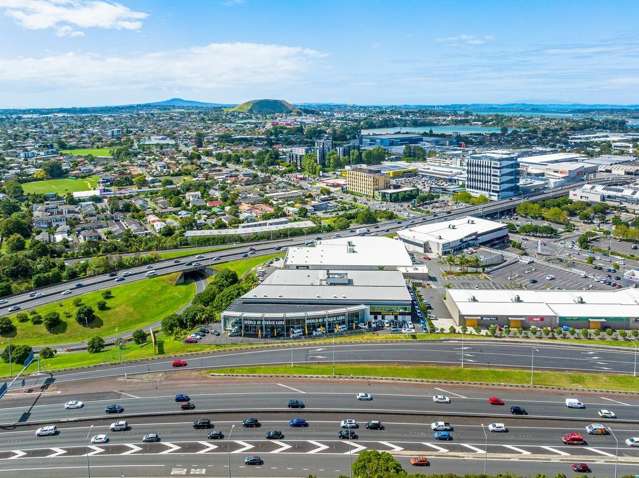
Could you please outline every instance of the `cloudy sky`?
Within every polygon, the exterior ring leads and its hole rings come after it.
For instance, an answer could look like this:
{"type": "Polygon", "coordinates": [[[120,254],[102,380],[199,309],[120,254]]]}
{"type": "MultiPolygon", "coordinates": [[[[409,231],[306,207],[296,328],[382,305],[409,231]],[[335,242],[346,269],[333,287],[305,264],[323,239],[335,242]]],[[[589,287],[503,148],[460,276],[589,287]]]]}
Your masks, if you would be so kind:
{"type": "Polygon", "coordinates": [[[478,0],[107,0],[0,0],[0,108],[106,105],[153,101],[176,97],[231,104],[254,98],[282,98],[294,102],[330,102],[372,104],[418,104],[526,102],[639,103],[639,0],[534,0],[530,1],[478,0]]]}

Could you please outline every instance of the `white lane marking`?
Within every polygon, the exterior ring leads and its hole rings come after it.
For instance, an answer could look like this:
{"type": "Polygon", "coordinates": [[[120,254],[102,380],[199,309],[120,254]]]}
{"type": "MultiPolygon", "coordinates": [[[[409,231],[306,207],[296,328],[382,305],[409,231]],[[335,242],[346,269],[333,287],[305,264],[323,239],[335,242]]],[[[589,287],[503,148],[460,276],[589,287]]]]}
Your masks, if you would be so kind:
{"type": "Polygon", "coordinates": [[[235,440],[235,444],[236,443],[242,446],[242,448],[233,451],[232,453],[242,453],[251,449],[254,448],[254,445],[239,440],[235,440]]]}
{"type": "Polygon", "coordinates": [[[136,445],[132,444],[124,444],[124,446],[126,446],[130,448],[131,449],[127,451],[120,454],[122,455],[130,455],[139,451],[143,449],[142,448],[136,445]]]}
{"type": "Polygon", "coordinates": [[[453,396],[463,399],[467,399],[469,398],[465,396],[451,391],[446,390],[441,388],[436,387],[433,389],[453,396]]]}
{"type": "Polygon", "coordinates": [[[272,442],[280,446],[281,447],[277,449],[270,452],[271,453],[280,453],[289,449],[293,446],[280,441],[274,440],[272,442]]]}
{"type": "Polygon", "coordinates": [[[611,453],[595,448],[590,447],[586,447],[583,449],[585,449],[598,454],[610,457],[615,457],[615,455],[611,453]]]}
{"type": "Polygon", "coordinates": [[[552,447],[548,446],[541,446],[541,448],[542,448],[553,453],[563,456],[570,456],[570,454],[560,450],[558,450],[552,447]]]}
{"type": "Polygon", "coordinates": [[[422,443],[422,444],[432,448],[433,449],[437,451],[442,453],[446,453],[450,451],[449,450],[437,445],[425,442],[422,443]]]}
{"type": "Polygon", "coordinates": [[[15,454],[7,459],[17,459],[27,454],[24,451],[20,450],[12,450],[11,452],[15,454]]]}
{"type": "Polygon", "coordinates": [[[50,449],[54,451],[54,453],[47,455],[46,458],[56,457],[63,454],[66,454],[67,452],[66,450],[59,448],[52,448],[50,449]]]}
{"type": "Polygon", "coordinates": [[[631,406],[633,405],[623,402],[613,399],[605,397],[599,397],[600,399],[609,401],[626,406],[631,406]]]}
{"type": "Polygon", "coordinates": [[[97,446],[91,445],[90,445],[87,447],[93,450],[93,451],[87,453],[82,456],[93,456],[97,454],[101,453],[105,451],[105,449],[97,446]]]}
{"type": "Polygon", "coordinates": [[[215,449],[219,447],[218,446],[214,444],[204,441],[198,441],[198,443],[206,447],[204,449],[197,452],[195,453],[198,454],[203,454],[215,449]]]}
{"type": "Polygon", "coordinates": [[[352,449],[344,453],[345,454],[347,455],[354,454],[366,449],[366,447],[364,446],[351,441],[346,440],[343,442],[353,447],[352,449]]]}
{"type": "Polygon", "coordinates": [[[309,359],[319,359],[317,360],[327,359],[327,357],[322,355],[313,355],[309,356],[309,359]]]}
{"type": "Polygon", "coordinates": [[[392,443],[385,441],[380,441],[379,443],[390,448],[392,452],[399,452],[404,450],[404,448],[396,445],[392,443]]]}
{"type": "Polygon", "coordinates": [[[476,453],[486,453],[486,451],[472,445],[466,444],[461,444],[461,446],[463,446],[475,452],[476,453]]]}
{"type": "Polygon", "coordinates": [[[594,367],[601,370],[611,370],[611,368],[600,366],[596,366],[598,367],[594,367]]]}
{"type": "Polygon", "coordinates": [[[125,392],[117,390],[115,392],[120,394],[129,398],[136,399],[138,399],[142,397],[138,396],[125,392]]]}
{"type": "Polygon", "coordinates": [[[174,451],[181,449],[181,447],[172,443],[168,442],[160,442],[164,445],[168,447],[169,448],[159,453],[160,454],[168,454],[174,451]]]}
{"type": "Polygon", "coordinates": [[[308,442],[318,447],[308,452],[308,454],[313,454],[318,453],[329,448],[329,446],[328,446],[316,441],[309,440],[308,442]]]}
{"type": "Polygon", "coordinates": [[[599,365],[608,365],[608,363],[606,362],[597,361],[596,363],[599,365]]]}
{"type": "Polygon", "coordinates": [[[178,468],[174,467],[171,471],[171,475],[186,475],[187,473],[187,469],[185,468],[178,468]]]}
{"type": "Polygon", "coordinates": [[[302,394],[306,394],[306,392],[291,386],[285,384],[277,383],[278,386],[285,388],[298,393],[302,394]]]}
{"type": "Polygon", "coordinates": [[[473,362],[474,364],[475,360],[471,359],[466,359],[467,362],[473,362]]]}
{"type": "Polygon", "coordinates": [[[502,445],[502,446],[519,453],[523,455],[529,455],[532,453],[530,452],[517,447],[510,445],[502,445]]]}

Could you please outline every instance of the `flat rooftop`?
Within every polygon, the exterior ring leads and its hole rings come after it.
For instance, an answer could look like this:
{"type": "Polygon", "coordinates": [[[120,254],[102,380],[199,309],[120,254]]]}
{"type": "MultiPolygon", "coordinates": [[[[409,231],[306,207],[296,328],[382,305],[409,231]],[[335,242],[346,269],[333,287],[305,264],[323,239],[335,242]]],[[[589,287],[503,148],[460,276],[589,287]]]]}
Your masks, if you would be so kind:
{"type": "Polygon", "coordinates": [[[519,158],[519,162],[525,164],[542,164],[546,163],[569,162],[582,161],[588,158],[584,155],[579,153],[561,152],[559,153],[544,154],[522,157],[519,158]]]}
{"type": "Polygon", "coordinates": [[[412,241],[425,242],[440,242],[444,243],[458,241],[474,234],[480,235],[506,227],[502,223],[475,217],[468,216],[463,218],[448,221],[426,224],[398,231],[398,236],[403,239],[412,241]]]}

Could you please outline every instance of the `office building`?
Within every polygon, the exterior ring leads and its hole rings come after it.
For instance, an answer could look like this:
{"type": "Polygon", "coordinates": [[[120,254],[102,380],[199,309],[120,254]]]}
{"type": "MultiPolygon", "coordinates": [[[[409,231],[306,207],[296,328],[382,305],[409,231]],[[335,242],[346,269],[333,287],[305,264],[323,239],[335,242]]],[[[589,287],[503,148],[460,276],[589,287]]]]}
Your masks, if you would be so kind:
{"type": "Polygon", "coordinates": [[[347,171],[347,191],[366,196],[373,197],[376,191],[389,188],[391,183],[390,179],[387,175],[383,174],[380,168],[368,167],[355,167],[347,171]]]}
{"type": "Polygon", "coordinates": [[[467,159],[466,166],[466,190],[472,194],[477,195],[483,195],[491,199],[496,200],[506,199],[514,196],[518,193],[519,171],[519,167],[517,157],[515,154],[496,151],[472,155],[467,159]]]}
{"type": "Polygon", "coordinates": [[[399,146],[418,144],[423,141],[423,136],[416,134],[405,134],[399,133],[397,134],[367,135],[362,135],[360,141],[362,147],[381,147],[385,148],[399,146]]]}
{"type": "Polygon", "coordinates": [[[586,184],[581,187],[570,191],[569,198],[574,201],[603,202],[620,206],[635,210],[639,209],[639,184],[629,185],[610,185],[586,184]]]}

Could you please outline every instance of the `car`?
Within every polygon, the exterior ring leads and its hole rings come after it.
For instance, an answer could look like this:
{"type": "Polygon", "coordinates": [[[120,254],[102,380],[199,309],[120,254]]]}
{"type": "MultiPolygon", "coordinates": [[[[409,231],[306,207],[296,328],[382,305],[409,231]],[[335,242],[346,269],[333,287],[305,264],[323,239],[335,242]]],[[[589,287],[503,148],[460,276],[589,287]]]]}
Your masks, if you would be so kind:
{"type": "Polygon", "coordinates": [[[197,338],[191,337],[187,337],[184,341],[184,343],[188,344],[199,343],[199,341],[197,338]]]}
{"type": "Polygon", "coordinates": [[[8,302],[8,300],[6,299],[0,299],[0,305],[3,304],[7,304],[8,302]]]}
{"type": "Polygon", "coordinates": [[[434,432],[433,433],[433,439],[438,440],[443,440],[445,441],[452,440],[452,434],[448,431],[436,431],[434,432]]]}
{"type": "Polygon", "coordinates": [[[361,393],[357,393],[356,398],[357,400],[364,401],[372,401],[373,399],[373,395],[369,393],[363,392],[359,392],[361,393]]]}
{"type": "Polygon", "coordinates": [[[64,295],[68,295],[72,293],[72,291],[68,289],[65,290],[60,294],[64,295]]]}
{"type": "Polygon", "coordinates": [[[79,409],[84,407],[84,403],[82,401],[76,400],[70,400],[65,403],[64,406],[65,409],[79,409]]]}
{"type": "Polygon", "coordinates": [[[576,472],[584,473],[588,473],[592,471],[591,470],[588,464],[584,463],[576,463],[571,465],[571,469],[576,472]]]}
{"type": "Polygon", "coordinates": [[[410,458],[410,464],[414,466],[428,466],[431,464],[426,456],[416,456],[410,458]]]}
{"type": "Polygon", "coordinates": [[[94,444],[100,444],[107,443],[109,440],[108,435],[104,434],[96,434],[98,435],[94,435],[91,439],[91,443],[94,444]]]}
{"type": "Polygon", "coordinates": [[[20,307],[16,305],[9,307],[8,310],[10,312],[12,312],[20,310],[20,307]]]}
{"type": "Polygon", "coordinates": [[[190,397],[186,394],[178,393],[175,397],[175,402],[188,402],[190,401],[190,397]]]}
{"type": "Polygon", "coordinates": [[[444,395],[434,395],[432,398],[433,402],[438,403],[451,403],[451,399],[448,396],[444,395]]]}
{"type": "Polygon", "coordinates": [[[384,430],[385,428],[381,421],[377,420],[372,420],[366,423],[366,429],[373,430],[384,430]]]}
{"type": "Polygon", "coordinates": [[[145,273],[145,277],[153,277],[157,275],[157,272],[155,271],[149,271],[145,273]]]}
{"type": "Polygon", "coordinates": [[[204,327],[199,327],[201,328],[197,331],[201,334],[208,334],[210,332],[209,329],[208,329],[204,327]]]}
{"type": "Polygon", "coordinates": [[[491,432],[501,433],[508,432],[508,430],[504,423],[490,423],[488,426],[488,430],[491,432]]]}
{"type": "Polygon", "coordinates": [[[124,407],[118,404],[110,404],[105,407],[105,413],[121,413],[124,411],[124,407]]]}
{"type": "Polygon", "coordinates": [[[127,431],[129,428],[128,424],[126,420],[120,420],[110,424],[110,430],[113,431],[127,431]]]}
{"type": "Polygon", "coordinates": [[[615,413],[615,412],[612,411],[607,409],[601,409],[598,411],[598,415],[603,418],[615,418],[617,417],[615,413]]]}
{"type": "Polygon", "coordinates": [[[264,461],[258,456],[246,456],[244,460],[244,464],[247,465],[257,465],[259,466],[264,464],[264,461]]]}
{"type": "Polygon", "coordinates": [[[355,429],[360,427],[355,419],[345,419],[340,422],[340,426],[341,428],[350,429],[355,429]]]}
{"type": "Polygon", "coordinates": [[[494,405],[504,405],[505,403],[503,400],[495,396],[492,396],[488,398],[488,400],[489,404],[494,405]]]}
{"type": "Polygon", "coordinates": [[[189,363],[185,360],[183,359],[176,359],[172,361],[172,367],[186,367],[188,364],[189,363]]]}
{"type": "Polygon", "coordinates": [[[305,408],[305,405],[303,401],[295,399],[292,399],[288,401],[288,408],[305,408]]]}
{"type": "Polygon", "coordinates": [[[268,439],[282,439],[284,438],[284,434],[281,431],[277,430],[272,430],[274,431],[269,431],[265,434],[265,438],[268,439]]]}
{"type": "Polygon", "coordinates": [[[579,400],[575,398],[568,398],[566,399],[565,400],[565,406],[569,408],[582,409],[586,408],[584,404],[579,400]]]}
{"type": "Polygon", "coordinates": [[[288,425],[291,427],[308,427],[308,423],[305,419],[301,418],[293,418],[289,420],[288,425]]]}
{"type": "Polygon", "coordinates": [[[119,276],[120,277],[116,277],[115,281],[117,282],[121,282],[125,280],[125,277],[119,276]]]}
{"type": "Polygon", "coordinates": [[[190,410],[195,409],[195,406],[193,402],[188,401],[181,404],[180,407],[183,410],[190,410]]]}
{"type": "Polygon", "coordinates": [[[173,261],[176,265],[177,264],[181,263],[181,260],[180,259],[176,259],[173,261]]]}
{"type": "Polygon", "coordinates": [[[220,336],[220,331],[216,330],[212,330],[212,335],[216,336],[220,336]]]}
{"type": "Polygon", "coordinates": [[[532,284],[536,284],[538,281],[537,280],[533,278],[534,279],[529,279],[529,283],[532,284]]]}
{"type": "Polygon", "coordinates": [[[193,428],[196,429],[208,429],[212,427],[212,425],[210,419],[200,418],[193,421],[193,428]]]}
{"type": "Polygon", "coordinates": [[[212,431],[208,433],[207,438],[211,440],[223,439],[224,438],[224,434],[220,431],[212,431]]]}
{"type": "Polygon", "coordinates": [[[84,287],[84,284],[80,282],[75,284],[75,288],[80,288],[84,287]]]}
{"type": "Polygon", "coordinates": [[[609,431],[607,427],[602,424],[598,423],[594,423],[587,425],[585,428],[586,432],[590,435],[608,435],[609,431]]]}
{"type": "Polygon", "coordinates": [[[242,420],[242,426],[247,428],[260,427],[261,425],[258,419],[256,418],[246,418],[242,420]]]}
{"type": "Polygon", "coordinates": [[[142,441],[143,442],[157,442],[161,441],[161,439],[158,433],[157,433],[151,432],[153,433],[148,433],[143,436],[142,441]]]}
{"type": "Polygon", "coordinates": [[[196,258],[196,259],[201,260],[201,259],[205,259],[205,256],[200,254],[201,255],[197,255],[196,258]]]}
{"type": "Polygon", "coordinates": [[[625,440],[625,444],[629,447],[639,447],[639,437],[630,437],[625,440]]]}
{"type": "Polygon", "coordinates": [[[338,436],[339,439],[359,439],[358,435],[354,430],[350,429],[343,429],[339,431],[338,436]]]}
{"type": "Polygon", "coordinates": [[[560,438],[564,444],[571,445],[586,445],[587,443],[583,436],[576,432],[570,432],[564,435],[560,438]]]}
{"type": "Polygon", "coordinates": [[[439,422],[435,422],[431,423],[431,430],[436,431],[452,431],[453,427],[450,423],[442,421],[437,421],[439,422]]]}
{"type": "Polygon", "coordinates": [[[511,406],[510,409],[511,414],[516,415],[528,415],[527,411],[524,408],[520,406],[511,406]]]}
{"type": "Polygon", "coordinates": [[[47,436],[52,436],[57,434],[58,432],[57,427],[54,425],[49,425],[38,428],[36,431],[35,434],[36,437],[47,436]]]}

